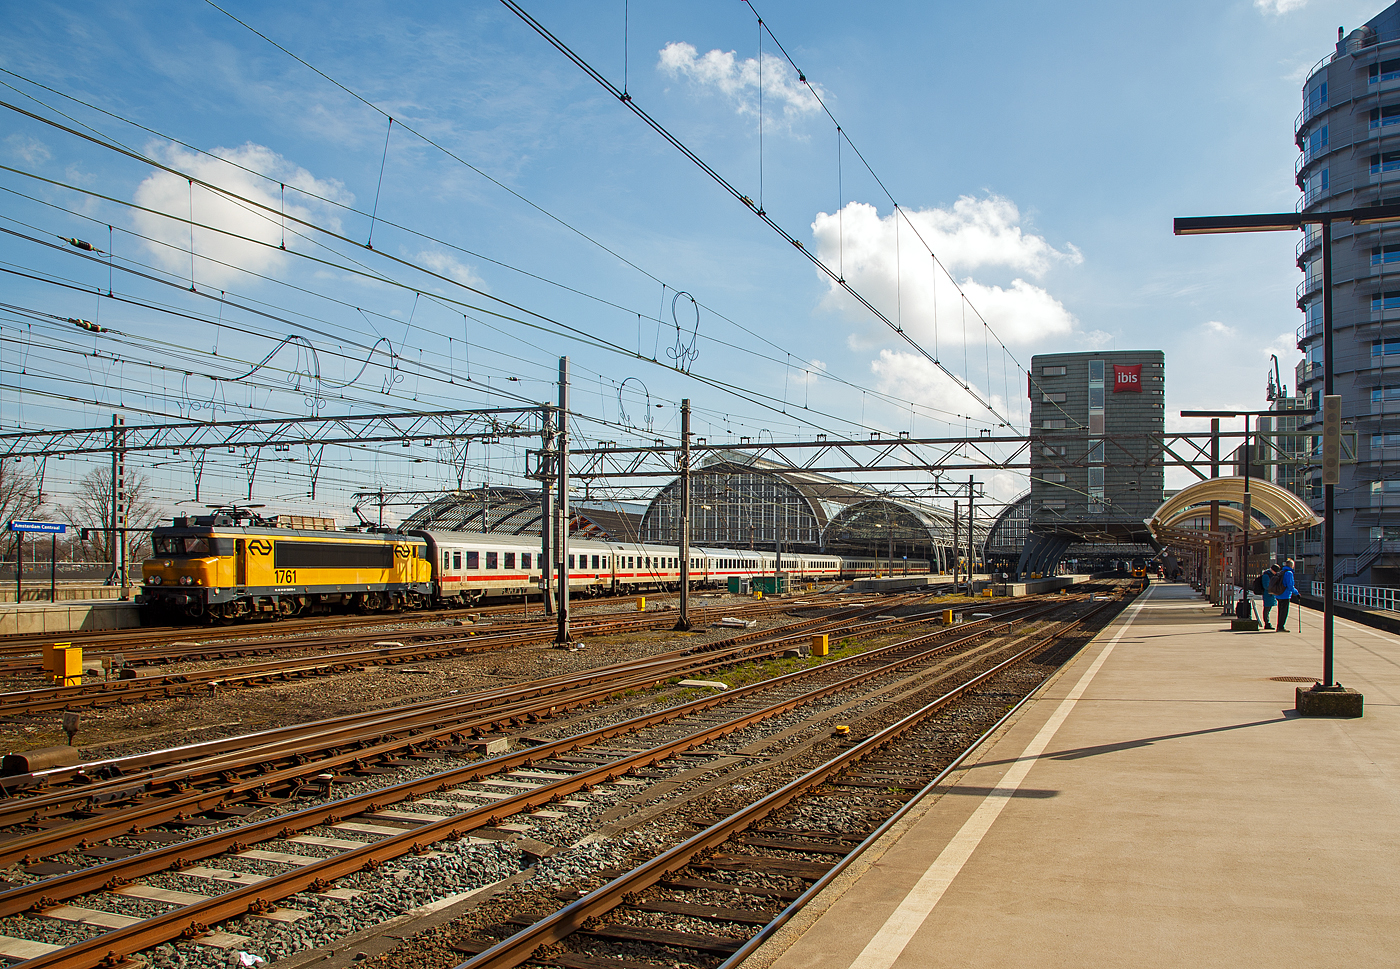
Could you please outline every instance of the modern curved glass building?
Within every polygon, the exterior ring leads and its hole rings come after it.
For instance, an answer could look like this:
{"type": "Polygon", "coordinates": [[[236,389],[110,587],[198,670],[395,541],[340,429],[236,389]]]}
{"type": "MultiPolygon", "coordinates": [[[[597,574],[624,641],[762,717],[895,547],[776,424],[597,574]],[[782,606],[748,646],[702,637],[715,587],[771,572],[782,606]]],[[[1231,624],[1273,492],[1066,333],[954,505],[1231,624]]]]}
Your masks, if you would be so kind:
{"type": "MultiPolygon", "coordinates": [[[[1337,524],[1335,581],[1367,585],[1400,585],[1400,225],[1358,225],[1336,222],[1332,256],[1335,392],[1343,396],[1343,419],[1357,431],[1357,465],[1344,465],[1336,496],[1337,524]]],[[[1295,168],[1300,211],[1311,212],[1400,203],[1400,3],[1395,3],[1361,27],[1346,33],[1339,27],[1336,48],[1312,69],[1302,89],[1302,109],[1295,122],[1295,139],[1300,152],[1295,168]]],[[[1297,289],[1297,304],[1304,316],[1296,340],[1304,356],[1296,371],[1297,394],[1318,406],[1323,387],[1323,287],[1320,227],[1310,227],[1298,242],[1295,258],[1304,277],[1297,289]]],[[[1320,544],[1311,532],[1303,544],[1305,573],[1320,578],[1320,544]]],[[[1319,468],[1303,474],[1303,496],[1318,510],[1323,506],[1319,468]]],[[[1320,432],[1320,422],[1305,426],[1320,432]]]]}

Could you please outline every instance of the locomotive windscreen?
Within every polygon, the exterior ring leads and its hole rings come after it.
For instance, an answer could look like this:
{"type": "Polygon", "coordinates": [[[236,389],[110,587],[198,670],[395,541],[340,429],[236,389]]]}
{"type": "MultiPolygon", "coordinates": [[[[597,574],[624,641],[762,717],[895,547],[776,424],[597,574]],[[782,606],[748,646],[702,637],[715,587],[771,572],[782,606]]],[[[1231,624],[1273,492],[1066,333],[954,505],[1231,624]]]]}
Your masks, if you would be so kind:
{"type": "Polygon", "coordinates": [[[301,542],[277,541],[274,547],[274,567],[280,569],[305,568],[349,568],[392,569],[394,564],[393,546],[389,544],[318,542],[311,541],[301,542]]]}

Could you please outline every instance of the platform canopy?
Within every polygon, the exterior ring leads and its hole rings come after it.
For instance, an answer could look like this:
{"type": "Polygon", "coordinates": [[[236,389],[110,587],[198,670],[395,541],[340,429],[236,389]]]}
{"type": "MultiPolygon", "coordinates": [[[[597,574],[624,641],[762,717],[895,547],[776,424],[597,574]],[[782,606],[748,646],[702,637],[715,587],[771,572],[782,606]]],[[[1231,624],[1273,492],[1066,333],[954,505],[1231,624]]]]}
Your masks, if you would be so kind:
{"type": "MultiPolygon", "coordinates": [[[[1162,504],[1146,522],[1154,537],[1164,545],[1203,545],[1213,542],[1230,544],[1241,540],[1244,523],[1244,477],[1232,476],[1200,481],[1178,492],[1162,504]],[[1209,530],[1210,502],[1220,502],[1219,521],[1234,526],[1234,531],[1213,533],[1209,530]]],[[[1250,479],[1250,496],[1249,535],[1251,544],[1306,530],[1323,523],[1308,504],[1295,494],[1266,480],[1250,479]]]]}

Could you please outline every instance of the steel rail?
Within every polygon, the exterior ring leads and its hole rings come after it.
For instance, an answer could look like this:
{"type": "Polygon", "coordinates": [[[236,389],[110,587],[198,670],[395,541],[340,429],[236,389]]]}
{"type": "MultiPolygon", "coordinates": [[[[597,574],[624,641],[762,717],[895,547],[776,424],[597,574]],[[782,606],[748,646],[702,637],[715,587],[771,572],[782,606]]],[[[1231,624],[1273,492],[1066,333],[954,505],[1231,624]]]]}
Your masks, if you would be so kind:
{"type": "MultiPolygon", "coordinates": [[[[505,817],[543,805],[721,737],[841,690],[983,638],[997,630],[989,627],[947,643],[884,663],[668,742],[492,804],[473,809],[248,887],[220,895],[124,930],[70,946],[30,965],[78,966],[114,941],[108,958],[119,958],[192,930],[254,909],[368,866],[374,866],[447,837],[460,837],[473,827],[499,823],[505,817]],[[72,961],[43,962],[66,954],[72,961]]],[[[133,878],[168,869],[176,859],[188,865],[250,841],[277,837],[415,796],[524,766],[644,728],[677,719],[754,694],[771,691],[775,684],[830,671],[835,664],[812,668],[606,726],[527,751],[514,752],[452,771],[318,806],[49,879],[0,893],[0,916],[40,908],[92,891],[119,887],[133,878]]],[[[932,637],[917,637],[882,650],[908,649],[932,637]]],[[[853,666],[869,657],[868,653],[835,662],[853,666]]]]}
{"type": "MultiPolygon", "coordinates": [[[[250,743],[258,734],[207,743],[215,751],[204,759],[141,775],[127,775],[72,791],[18,799],[0,814],[0,826],[38,822],[43,811],[68,808],[79,802],[96,805],[158,792],[158,786],[175,785],[183,793],[196,777],[261,767],[256,775],[209,790],[187,793],[145,806],[130,806],[117,818],[90,817],[78,823],[0,842],[0,866],[38,849],[65,850],[85,839],[114,837],[133,824],[146,828],[189,812],[216,810],[227,798],[297,782],[331,768],[381,759],[414,745],[425,745],[467,732],[482,733],[537,715],[543,710],[570,709],[596,703],[617,692],[653,686],[680,673],[705,672],[754,655],[773,655],[795,639],[805,639],[806,633],[774,637],[755,643],[741,643],[726,651],[679,651],[635,663],[593,669],[493,691],[485,699],[478,695],[447,701],[429,701],[408,712],[398,709],[324,721],[320,730],[307,730],[309,724],[269,731],[261,744],[250,743]],[[357,748],[307,760],[307,752],[353,745],[357,748]],[[294,757],[296,764],[278,769],[268,764],[294,757]],[[477,722],[460,719],[485,708],[477,722]],[[228,752],[235,755],[231,760],[219,758],[228,752]]],[[[70,774],[105,762],[60,769],[70,774]]],[[[138,754],[132,760],[152,757],[138,754]]]]}
{"type": "MultiPolygon", "coordinates": [[[[594,704],[617,692],[653,686],[681,672],[697,672],[731,665],[737,660],[758,655],[772,655],[807,634],[787,634],[726,651],[698,654],[682,651],[639,663],[563,676],[548,684],[533,683],[514,693],[503,687],[503,700],[512,705],[491,707],[477,722],[455,720],[484,704],[477,698],[432,702],[427,708],[406,714],[394,709],[365,723],[351,722],[348,735],[342,721],[326,721],[326,730],[296,732],[294,728],[282,728],[269,746],[248,744],[256,735],[211,743],[236,745],[237,755],[233,760],[220,760],[218,755],[170,770],[112,779],[102,791],[91,787],[18,800],[0,815],[0,823],[15,825],[55,817],[80,802],[97,811],[102,804],[150,796],[166,786],[175,786],[175,793],[149,805],[130,804],[118,814],[101,815],[0,842],[0,865],[64,850],[87,841],[104,839],[194,813],[216,810],[232,798],[290,785],[301,786],[308,777],[349,764],[361,764],[392,756],[407,747],[430,746],[449,736],[455,738],[538,716],[543,697],[552,711],[594,704]],[[192,779],[220,774],[221,787],[188,792],[192,779]],[[235,780],[227,777],[258,764],[256,774],[235,780]],[[331,754],[307,760],[308,751],[329,749],[331,754]],[[292,757],[294,764],[278,768],[275,763],[292,757]],[[289,739],[296,742],[291,749],[276,747],[289,739]],[[347,752],[338,748],[359,744],[347,752]],[[572,693],[557,691],[576,686],[572,693]]],[[[894,630],[921,623],[909,621],[868,628],[861,635],[894,630]]],[[[954,633],[950,628],[921,639],[928,642],[954,633]]],[[[880,656],[888,646],[850,658],[880,656]]],[[[1034,610],[1037,604],[1027,604],[1012,612],[1034,610]]],[[[971,623],[955,630],[966,632],[971,623]]]]}
{"type": "MultiPolygon", "coordinates": [[[[248,623],[229,626],[163,626],[121,631],[77,631],[40,635],[6,636],[0,646],[0,657],[33,657],[33,668],[38,668],[41,648],[61,637],[85,648],[85,655],[103,656],[115,652],[134,652],[144,659],[147,650],[169,648],[171,644],[199,640],[200,647],[222,640],[250,640],[249,645],[264,643],[276,645],[286,642],[318,642],[340,629],[403,623],[407,635],[420,625],[466,616],[489,616],[529,623],[550,619],[538,609],[532,612],[518,604],[505,604],[368,615],[342,615],[288,618],[262,624],[248,623]],[[253,639],[258,636],[283,638],[253,639]]],[[[648,593],[581,600],[581,608],[586,612],[599,608],[624,605],[643,594],[650,600],[673,600],[679,593],[648,593]]],[[[772,602],[786,609],[811,608],[821,603],[822,592],[772,602]]],[[[605,618],[588,614],[579,618],[605,618]]],[[[0,673],[9,671],[11,667],[0,667],[0,673]]]]}
{"type": "MultiPolygon", "coordinates": [[[[549,677],[507,687],[496,688],[453,699],[424,701],[399,707],[299,724],[172,748],[51,769],[31,775],[17,775],[10,783],[28,780],[45,785],[80,778],[84,783],[81,796],[88,799],[114,788],[130,788],[134,782],[149,780],[155,774],[133,775],[124,771],[193,761],[230,751],[252,751],[258,746],[285,740],[307,739],[318,731],[366,722],[396,722],[406,718],[429,717],[435,713],[454,716],[493,705],[514,702],[524,697],[550,695],[588,683],[604,682],[615,675],[648,668],[655,664],[712,652],[720,653],[746,643],[749,654],[770,641],[776,648],[813,632],[812,626],[830,625],[829,632],[841,630],[843,623],[871,609],[850,608],[831,615],[795,622],[776,629],[745,632],[708,644],[689,647],[622,664],[610,664],[579,672],[549,677]],[[91,776],[111,768],[124,773],[104,781],[91,776]]],[[[996,607],[994,618],[1031,608],[1039,599],[996,607]]],[[[888,631],[920,624],[927,620],[921,615],[883,626],[888,631]]],[[[328,747],[355,739],[322,735],[328,747]]],[[[19,803],[26,805],[44,802],[32,796],[19,803]]],[[[967,629],[986,620],[975,620],[958,628],[967,629]]],[[[859,633],[880,632],[876,626],[859,633]]],[[[0,794],[6,793],[1,779],[0,794]]]]}
{"type": "Polygon", "coordinates": [[[825,763],[623,875],[459,964],[455,969],[512,969],[530,960],[539,947],[559,942],[583,927],[586,920],[602,916],[623,904],[626,896],[645,889],[694,860],[700,854],[718,847],[739,831],[749,827],[885,745],[897,739],[969,691],[1044,648],[1047,643],[1059,637],[1059,631],[1023,649],[825,763]]]}
{"type": "MultiPolygon", "coordinates": [[[[507,631],[461,636],[431,642],[339,653],[321,657],[296,657],[259,663],[88,684],[0,693],[0,717],[167,697],[215,685],[256,682],[293,676],[326,675],[364,664],[383,665],[462,655],[553,640],[553,632],[543,627],[530,631],[507,631]]],[[[595,636],[672,627],[674,618],[657,614],[648,618],[600,618],[591,621],[579,632],[595,636]]],[[[700,621],[733,609],[717,607],[699,611],[700,621]]],[[[786,611],[786,607],[763,611],[764,615],[786,611]]]]}
{"type": "MultiPolygon", "coordinates": [[[[915,793],[888,818],[879,824],[854,848],[840,859],[826,874],[821,876],[752,937],[715,969],[736,969],[795,915],[845,871],[865,852],[876,844],[923,799],[933,793],[941,783],[992,736],[1015,717],[1061,668],[1057,667],[1046,674],[1041,681],[983,732],[932,779],[915,793]]],[[[1057,631],[1041,643],[1061,638],[1086,622],[1109,604],[1104,605],[1057,631]]]]}

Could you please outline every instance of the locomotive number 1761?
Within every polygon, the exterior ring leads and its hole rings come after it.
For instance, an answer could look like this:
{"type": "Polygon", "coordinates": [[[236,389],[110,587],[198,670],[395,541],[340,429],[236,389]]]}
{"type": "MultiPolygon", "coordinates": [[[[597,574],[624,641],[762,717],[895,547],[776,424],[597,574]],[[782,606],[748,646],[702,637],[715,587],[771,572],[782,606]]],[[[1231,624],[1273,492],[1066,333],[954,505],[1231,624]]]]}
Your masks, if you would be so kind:
{"type": "Polygon", "coordinates": [[[275,582],[278,584],[294,584],[296,580],[296,572],[292,569],[277,569],[275,572],[275,582]]]}

